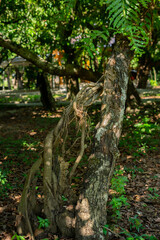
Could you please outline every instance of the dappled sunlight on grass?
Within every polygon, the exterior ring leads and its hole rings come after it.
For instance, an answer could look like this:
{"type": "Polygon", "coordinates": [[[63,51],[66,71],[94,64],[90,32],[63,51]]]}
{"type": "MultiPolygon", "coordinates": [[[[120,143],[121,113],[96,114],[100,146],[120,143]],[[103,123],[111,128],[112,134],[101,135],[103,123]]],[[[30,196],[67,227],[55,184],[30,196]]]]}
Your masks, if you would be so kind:
{"type": "Polygon", "coordinates": [[[0,103],[16,103],[14,104],[27,103],[25,104],[32,102],[40,102],[40,95],[28,95],[20,94],[21,93],[13,95],[12,96],[8,95],[4,96],[0,96],[0,103]]]}

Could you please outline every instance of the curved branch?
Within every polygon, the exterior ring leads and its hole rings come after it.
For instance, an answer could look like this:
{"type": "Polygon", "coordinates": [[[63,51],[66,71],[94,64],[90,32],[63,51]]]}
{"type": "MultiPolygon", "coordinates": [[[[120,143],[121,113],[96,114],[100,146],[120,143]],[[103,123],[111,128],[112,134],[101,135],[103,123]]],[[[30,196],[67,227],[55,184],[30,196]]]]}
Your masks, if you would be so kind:
{"type": "Polygon", "coordinates": [[[30,50],[26,48],[24,48],[20,45],[15,43],[8,39],[4,39],[2,35],[0,33],[0,46],[6,48],[20,56],[26,59],[30,62],[37,66],[37,67],[41,69],[45,72],[47,72],[53,75],[62,76],[66,76],[79,77],[82,79],[88,80],[94,82],[96,82],[101,75],[101,74],[97,72],[93,72],[92,70],[87,70],[83,68],[76,66],[72,64],[68,64],[64,67],[54,67],[54,65],[52,63],[48,62],[39,56],[34,53],[30,50]]]}

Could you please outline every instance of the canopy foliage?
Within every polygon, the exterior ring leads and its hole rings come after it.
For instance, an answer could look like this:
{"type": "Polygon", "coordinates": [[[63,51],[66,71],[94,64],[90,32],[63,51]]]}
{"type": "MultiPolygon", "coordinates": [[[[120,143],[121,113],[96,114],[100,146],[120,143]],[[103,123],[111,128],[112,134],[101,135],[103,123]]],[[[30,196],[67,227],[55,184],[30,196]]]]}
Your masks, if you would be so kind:
{"type": "MultiPolygon", "coordinates": [[[[158,0],[138,0],[134,1],[120,0],[113,1],[113,0],[106,1],[106,0],[97,1],[85,0],[80,1],[78,0],[45,0],[27,0],[23,1],[17,0],[7,0],[1,2],[0,15],[0,22],[1,36],[5,39],[9,39],[46,59],[54,50],[64,51],[62,65],[63,63],[64,68],[66,64],[73,64],[81,68],[85,66],[85,60],[86,58],[90,60],[90,64],[86,69],[101,72],[102,73],[103,68],[102,63],[108,55],[108,48],[113,42],[110,41],[112,37],[118,34],[121,34],[129,39],[131,48],[136,54],[141,55],[145,47],[152,43],[152,32],[154,23],[159,26],[158,6],[159,2],[158,0]]],[[[59,67],[56,61],[53,66],[59,67]]],[[[4,44],[0,43],[1,47],[6,47],[4,44]]]]}

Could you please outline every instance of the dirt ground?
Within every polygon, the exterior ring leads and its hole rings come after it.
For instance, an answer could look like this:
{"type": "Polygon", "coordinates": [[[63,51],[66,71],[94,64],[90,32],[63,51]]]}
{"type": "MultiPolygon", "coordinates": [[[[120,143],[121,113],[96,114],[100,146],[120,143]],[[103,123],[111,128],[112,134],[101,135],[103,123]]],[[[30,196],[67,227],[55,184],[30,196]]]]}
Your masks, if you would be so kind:
{"type": "MultiPolygon", "coordinates": [[[[7,109],[6,108],[2,109],[3,113],[0,116],[0,141],[2,141],[0,145],[0,169],[3,169],[3,175],[0,171],[0,177],[4,182],[0,197],[0,239],[5,240],[10,240],[16,230],[15,223],[17,212],[17,207],[20,200],[26,175],[31,165],[38,157],[39,153],[43,147],[43,142],[47,133],[57,122],[61,114],[63,109],[59,110],[56,114],[51,114],[45,111],[40,107],[31,108],[7,109]]],[[[137,169],[143,169],[143,171],[127,172],[127,176],[129,180],[126,186],[126,194],[130,207],[122,207],[121,211],[122,217],[117,223],[117,230],[115,227],[114,231],[118,234],[121,228],[129,229],[128,219],[137,215],[143,225],[144,229],[141,233],[153,235],[158,239],[160,239],[160,198],[155,195],[149,198],[148,188],[153,189],[158,189],[156,194],[160,195],[160,153],[158,148],[154,151],[150,152],[133,162],[133,156],[128,154],[122,146],[121,150],[121,154],[118,164],[123,170],[124,166],[133,169],[134,163],[137,169]]],[[[112,239],[122,239],[117,235],[112,235],[112,239]]]]}

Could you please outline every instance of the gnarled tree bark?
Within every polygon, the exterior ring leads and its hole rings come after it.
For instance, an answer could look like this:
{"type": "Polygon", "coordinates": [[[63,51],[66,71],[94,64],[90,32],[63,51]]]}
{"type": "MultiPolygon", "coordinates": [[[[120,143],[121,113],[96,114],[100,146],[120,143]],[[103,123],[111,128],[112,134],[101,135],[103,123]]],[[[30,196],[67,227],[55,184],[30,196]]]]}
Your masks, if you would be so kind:
{"type": "MultiPolygon", "coordinates": [[[[44,166],[43,175],[43,190],[44,198],[42,210],[44,216],[50,220],[49,232],[58,233],[62,236],[67,237],[74,237],[78,240],[106,239],[103,233],[103,227],[107,222],[107,215],[106,206],[108,198],[108,190],[115,163],[119,155],[118,146],[119,139],[121,134],[122,124],[124,114],[130,59],[128,49],[128,42],[121,40],[118,40],[113,54],[108,63],[105,75],[99,82],[90,84],[81,89],[75,98],[65,110],[63,115],[55,129],[48,134],[45,141],[44,151],[42,155],[42,165],[44,166]],[[101,119],[96,128],[94,149],[94,153],[89,159],[89,165],[87,173],[84,179],[84,185],[80,195],[77,197],[70,185],[73,177],[76,173],[77,167],[82,157],[85,147],[85,134],[88,127],[87,120],[87,108],[101,96],[102,98],[101,115],[101,119]],[[75,133],[81,132],[81,139],[79,143],[80,150],[76,159],[72,166],[72,170],[69,171],[70,166],[66,160],[68,152],[67,147],[67,141],[69,132],[72,123],[75,123],[75,133]],[[64,203],[62,197],[67,198],[64,203]]],[[[32,205],[29,201],[35,198],[26,199],[27,195],[31,195],[29,186],[33,180],[33,176],[37,170],[34,166],[30,172],[25,185],[19,210],[22,221],[17,222],[22,234],[24,225],[26,231],[30,231],[32,236],[36,227],[33,223],[34,209],[31,209],[32,205]]],[[[75,139],[71,147],[75,144],[75,139]]],[[[39,168],[40,161],[37,165],[39,168]]]]}

